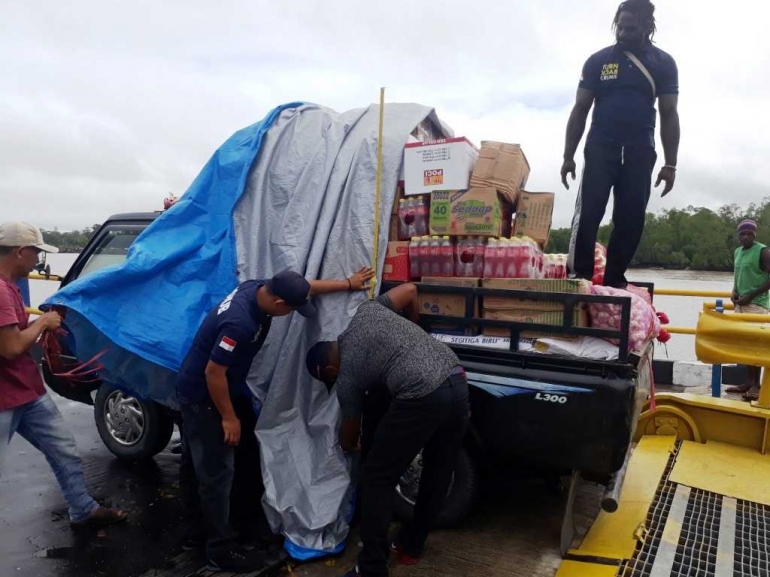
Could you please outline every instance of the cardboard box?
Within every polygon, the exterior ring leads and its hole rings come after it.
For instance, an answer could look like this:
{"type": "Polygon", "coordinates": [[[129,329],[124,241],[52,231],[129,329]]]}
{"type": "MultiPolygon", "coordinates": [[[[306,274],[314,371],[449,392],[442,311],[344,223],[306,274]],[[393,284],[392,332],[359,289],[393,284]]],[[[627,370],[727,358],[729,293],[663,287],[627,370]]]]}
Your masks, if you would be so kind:
{"type": "Polygon", "coordinates": [[[463,189],[468,187],[471,173],[478,157],[478,150],[467,138],[452,138],[437,141],[412,143],[406,143],[404,154],[405,195],[428,194],[435,190],[463,189]]]}
{"type": "Polygon", "coordinates": [[[546,249],[551,227],[555,194],[546,192],[536,193],[522,191],[516,209],[516,214],[513,226],[513,236],[520,237],[530,237],[539,243],[542,249],[546,249]]]}
{"type": "Polygon", "coordinates": [[[431,195],[430,218],[430,229],[432,235],[457,235],[480,236],[509,236],[511,227],[511,205],[503,200],[493,187],[459,190],[452,190],[434,191],[431,195]]]}
{"type": "MultiPolygon", "coordinates": [[[[484,279],[481,284],[482,288],[530,291],[544,293],[550,292],[576,294],[591,294],[591,282],[583,279],[484,279]]],[[[483,301],[484,309],[499,310],[497,311],[525,309],[529,310],[552,311],[564,311],[564,303],[557,301],[540,301],[502,297],[484,296],[483,301]]]]}
{"type": "Polygon", "coordinates": [[[504,197],[509,202],[515,206],[521,191],[526,184],[530,171],[530,166],[519,144],[510,144],[492,141],[483,141],[479,155],[472,174],[470,183],[472,187],[495,187],[504,197]]]}
{"type": "Polygon", "coordinates": [[[398,215],[391,215],[389,225],[388,240],[392,241],[407,240],[405,239],[399,239],[399,219],[398,215]]]}
{"type": "MultiPolygon", "coordinates": [[[[419,295],[419,305],[421,314],[466,317],[466,297],[461,295],[421,293],[419,295]]],[[[462,287],[478,287],[480,279],[464,277],[422,277],[422,284],[462,287]]],[[[465,327],[458,325],[446,324],[438,324],[433,326],[434,331],[446,334],[465,335],[474,335],[479,332],[472,327],[465,327]]],[[[478,300],[474,299],[473,317],[479,318],[479,305],[478,300]]]]}
{"type": "MultiPolygon", "coordinates": [[[[405,198],[404,190],[403,187],[403,183],[399,183],[397,186],[393,204],[392,205],[391,214],[398,214],[399,206],[399,200],[405,198]]],[[[380,207],[384,210],[385,207],[380,207]]]]}
{"type": "MultiPolygon", "coordinates": [[[[501,311],[484,309],[483,314],[484,319],[551,325],[563,325],[564,311],[551,311],[520,309],[516,310],[507,310],[501,311]]],[[[588,313],[586,309],[576,307],[573,313],[573,327],[589,327],[588,313]]],[[[550,336],[564,338],[576,338],[572,336],[555,333],[532,331],[524,331],[520,334],[520,338],[533,338],[550,336]]],[[[488,336],[506,337],[510,336],[510,330],[503,328],[484,327],[483,335],[488,336]]]]}
{"type": "Polygon", "coordinates": [[[410,280],[410,266],[408,248],[410,242],[398,241],[389,242],[384,264],[382,280],[389,281],[397,281],[406,282],[410,280]]]}

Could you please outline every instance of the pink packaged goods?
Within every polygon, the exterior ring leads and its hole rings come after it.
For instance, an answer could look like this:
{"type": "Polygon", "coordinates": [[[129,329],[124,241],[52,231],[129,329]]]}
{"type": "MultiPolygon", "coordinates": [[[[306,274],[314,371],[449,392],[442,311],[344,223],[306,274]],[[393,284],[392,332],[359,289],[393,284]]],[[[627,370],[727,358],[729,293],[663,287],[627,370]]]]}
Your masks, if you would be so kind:
{"type": "Polygon", "coordinates": [[[537,243],[532,239],[526,237],[507,239],[509,238],[490,239],[485,249],[484,266],[484,278],[530,278],[535,279],[544,278],[545,261],[544,256],[537,243]]]}
{"type": "Polygon", "coordinates": [[[413,279],[424,277],[455,277],[455,265],[454,246],[449,236],[435,236],[431,237],[426,235],[421,237],[413,237],[409,243],[409,253],[411,261],[410,271],[413,279]]]}
{"type": "Polygon", "coordinates": [[[414,198],[400,199],[398,211],[398,232],[399,240],[404,240],[428,234],[429,222],[429,200],[427,196],[419,196],[414,198]]]}
{"type": "Polygon", "coordinates": [[[484,270],[484,261],[485,243],[482,237],[459,237],[455,246],[454,254],[455,266],[455,274],[459,277],[482,277],[484,270]]]}
{"type": "Polygon", "coordinates": [[[544,254],[544,278],[549,279],[565,279],[568,277],[567,272],[567,263],[568,255],[558,254],[544,254]]]}
{"type": "MultiPolygon", "coordinates": [[[[654,310],[644,299],[634,292],[602,286],[594,285],[591,290],[593,294],[606,296],[631,297],[631,313],[629,339],[629,350],[642,350],[647,342],[658,337],[661,328],[659,319],[654,310]]],[[[598,328],[616,330],[621,330],[621,309],[620,305],[590,303],[589,308],[589,314],[592,326],[598,328]]],[[[615,344],[617,344],[617,340],[609,340],[615,344]]]]}

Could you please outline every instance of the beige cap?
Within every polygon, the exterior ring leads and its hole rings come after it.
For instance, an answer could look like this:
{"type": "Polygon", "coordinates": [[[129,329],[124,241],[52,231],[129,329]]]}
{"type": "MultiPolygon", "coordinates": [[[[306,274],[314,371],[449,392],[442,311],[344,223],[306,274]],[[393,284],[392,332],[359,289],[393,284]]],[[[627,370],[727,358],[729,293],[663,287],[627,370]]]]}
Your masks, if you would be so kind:
{"type": "Polygon", "coordinates": [[[39,228],[27,222],[15,221],[17,222],[7,222],[0,224],[0,246],[11,247],[34,247],[48,253],[58,253],[60,249],[44,243],[43,235],[39,228]]]}

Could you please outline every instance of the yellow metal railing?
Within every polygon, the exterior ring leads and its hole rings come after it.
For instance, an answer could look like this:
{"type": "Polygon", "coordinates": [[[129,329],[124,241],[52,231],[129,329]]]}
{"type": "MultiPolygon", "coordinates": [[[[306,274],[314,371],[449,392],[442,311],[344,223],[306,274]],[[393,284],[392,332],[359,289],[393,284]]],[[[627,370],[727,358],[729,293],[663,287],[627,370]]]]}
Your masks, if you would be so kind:
{"type": "MultiPolygon", "coordinates": [[[[728,299],[722,306],[723,310],[734,310],[734,304],[729,300],[733,294],[728,291],[702,290],[678,289],[659,289],[656,287],[654,291],[654,296],[671,296],[728,299]]],[[[666,326],[666,331],[672,334],[697,335],[696,327],[666,326]]],[[[704,310],[711,310],[716,309],[717,304],[715,300],[710,302],[704,302],[704,310]]]]}
{"type": "Polygon", "coordinates": [[[59,275],[54,275],[52,274],[47,276],[38,274],[30,274],[28,277],[29,280],[40,280],[60,282],[64,278],[59,275]]]}
{"type": "Polygon", "coordinates": [[[689,327],[673,326],[667,325],[665,328],[668,333],[672,334],[695,335],[697,330],[693,327],[689,327]]]}
{"type": "Polygon", "coordinates": [[[716,298],[725,298],[729,299],[731,296],[731,292],[727,291],[703,290],[675,289],[660,289],[656,287],[654,290],[654,296],[684,296],[693,297],[716,298]]]}

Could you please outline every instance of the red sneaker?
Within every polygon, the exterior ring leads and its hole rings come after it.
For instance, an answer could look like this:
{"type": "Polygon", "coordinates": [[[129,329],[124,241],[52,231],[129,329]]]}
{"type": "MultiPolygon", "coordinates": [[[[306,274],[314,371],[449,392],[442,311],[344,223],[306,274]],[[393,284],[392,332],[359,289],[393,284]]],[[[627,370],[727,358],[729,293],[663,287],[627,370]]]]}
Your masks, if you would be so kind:
{"type": "Polygon", "coordinates": [[[396,553],[398,562],[400,564],[409,566],[417,564],[420,560],[419,557],[415,557],[408,555],[404,553],[400,546],[395,541],[391,543],[390,548],[392,552],[396,553]]]}

